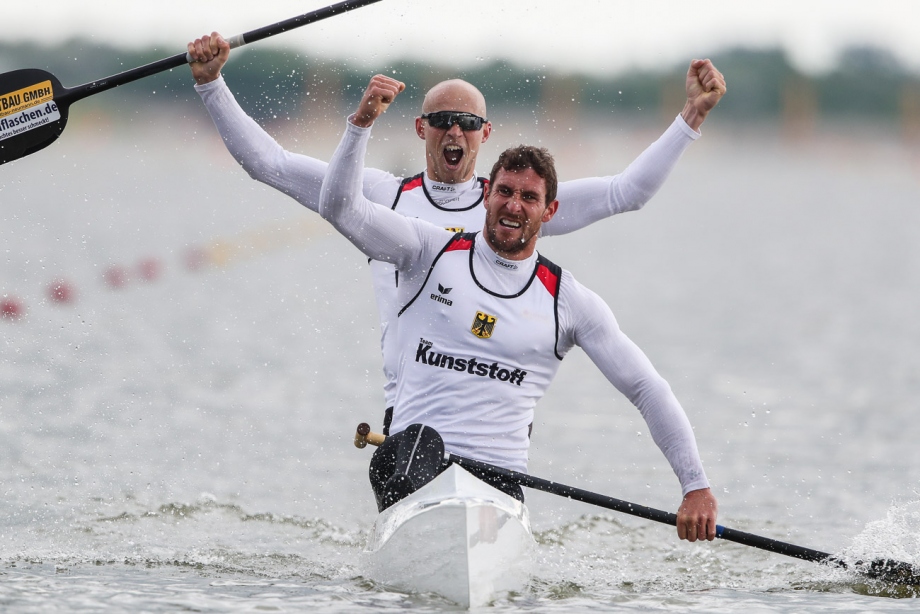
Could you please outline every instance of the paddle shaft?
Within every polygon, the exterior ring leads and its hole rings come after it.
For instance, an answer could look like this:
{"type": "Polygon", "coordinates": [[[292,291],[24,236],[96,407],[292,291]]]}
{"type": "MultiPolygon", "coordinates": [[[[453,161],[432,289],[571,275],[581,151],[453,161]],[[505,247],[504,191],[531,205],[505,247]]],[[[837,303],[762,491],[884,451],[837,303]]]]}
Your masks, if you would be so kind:
{"type": "MultiPolygon", "coordinates": [[[[920,585],[920,576],[914,574],[912,565],[894,560],[880,559],[869,562],[860,561],[850,564],[827,553],[717,525],[716,536],[721,539],[764,550],[812,562],[822,563],[859,572],[873,578],[905,584],[920,585]]],[[[529,488],[561,496],[600,507],[673,526],[677,524],[676,514],[641,505],[558,483],[449,453],[446,458],[447,462],[495,476],[529,488]]],[[[371,431],[368,423],[361,423],[357,429],[354,443],[356,447],[363,448],[369,443],[378,447],[385,440],[385,436],[371,431]]]]}
{"type": "MultiPolygon", "coordinates": [[[[501,477],[523,486],[646,519],[673,526],[677,525],[677,514],[637,504],[510,470],[479,461],[451,454],[449,458],[449,462],[501,477]]],[[[842,563],[827,553],[763,537],[717,525],[715,535],[719,538],[789,556],[815,562],[826,562],[842,566],[842,563]]]]}
{"type": "MultiPolygon", "coordinates": [[[[851,564],[828,553],[717,525],[715,537],[744,545],[803,560],[830,565],[860,573],[872,578],[909,585],[920,586],[920,575],[915,574],[912,566],[908,563],[887,559],[878,559],[871,561],[857,561],[851,564]]],[[[550,481],[533,476],[509,470],[486,463],[450,454],[447,461],[498,476],[526,487],[669,525],[676,526],[677,518],[675,514],[550,481]]],[[[376,434],[370,433],[366,441],[380,445],[370,438],[376,434]]]]}
{"type": "MultiPolygon", "coordinates": [[[[447,457],[448,462],[496,476],[525,487],[553,494],[672,526],[677,526],[677,515],[672,513],[618,499],[511,470],[480,461],[451,454],[447,457]]],[[[726,540],[813,562],[826,562],[839,565],[844,564],[827,553],[716,525],[716,537],[726,540]]],[[[368,423],[361,423],[356,430],[355,446],[363,449],[368,443],[378,446],[385,440],[385,436],[372,432],[368,423]]]]}
{"type": "MultiPolygon", "coordinates": [[[[190,63],[192,59],[186,51],[152,63],[68,89],[57,101],[63,104],[70,104],[87,97],[134,81],[190,63]]],[[[232,48],[243,46],[314,22],[377,2],[382,0],[346,0],[341,2],[226,39],[232,48]]]]}

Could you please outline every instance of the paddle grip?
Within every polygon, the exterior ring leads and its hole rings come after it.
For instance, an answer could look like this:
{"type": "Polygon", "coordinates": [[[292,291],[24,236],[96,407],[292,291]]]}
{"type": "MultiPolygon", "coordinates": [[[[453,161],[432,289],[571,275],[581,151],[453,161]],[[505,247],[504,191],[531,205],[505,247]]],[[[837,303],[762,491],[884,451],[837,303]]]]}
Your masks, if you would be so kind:
{"type": "Polygon", "coordinates": [[[387,436],[377,433],[371,432],[369,424],[365,423],[360,423],[357,428],[354,440],[354,445],[358,448],[364,448],[369,443],[375,446],[380,446],[385,440],[387,436]]]}

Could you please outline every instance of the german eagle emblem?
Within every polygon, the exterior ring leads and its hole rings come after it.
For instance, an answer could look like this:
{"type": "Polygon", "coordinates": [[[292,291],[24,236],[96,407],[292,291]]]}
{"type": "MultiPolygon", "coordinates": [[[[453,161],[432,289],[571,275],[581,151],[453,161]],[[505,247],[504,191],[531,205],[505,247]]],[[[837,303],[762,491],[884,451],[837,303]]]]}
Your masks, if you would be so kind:
{"type": "Polygon", "coordinates": [[[477,310],[471,329],[471,332],[476,336],[484,339],[489,338],[492,336],[497,318],[493,316],[477,310]]]}

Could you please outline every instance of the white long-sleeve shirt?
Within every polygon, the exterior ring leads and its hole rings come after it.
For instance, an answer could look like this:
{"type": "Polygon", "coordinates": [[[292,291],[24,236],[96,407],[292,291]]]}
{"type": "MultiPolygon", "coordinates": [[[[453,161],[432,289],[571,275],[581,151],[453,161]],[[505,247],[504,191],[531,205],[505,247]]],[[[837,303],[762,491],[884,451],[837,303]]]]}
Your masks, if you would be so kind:
{"type": "MultiPolygon", "coordinates": [[[[661,187],[685,150],[699,136],[679,115],[662,135],[619,174],[605,177],[585,178],[561,182],[558,187],[559,208],[553,219],[542,227],[541,236],[566,234],[613,215],[641,208],[661,187]]],[[[229,151],[252,178],[278,189],[311,210],[318,211],[320,191],[328,164],[317,159],[285,150],[240,107],[221,76],[208,84],[195,86],[229,151]]],[[[396,282],[392,266],[375,266],[371,269],[380,320],[381,343],[386,381],[384,390],[386,405],[393,406],[396,387],[396,357],[392,346],[397,320],[396,282]]],[[[373,202],[389,205],[393,204],[403,179],[377,169],[363,169],[362,182],[363,194],[373,202]]],[[[433,194],[449,190],[450,198],[438,204],[443,209],[462,210],[482,196],[475,178],[462,184],[444,185],[431,181],[425,173],[424,179],[427,192],[433,194]]]]}
{"type": "MultiPolygon", "coordinates": [[[[575,345],[581,346],[611,383],[637,407],[647,424],[653,439],[665,456],[679,479],[684,493],[709,487],[689,420],[667,383],[657,372],[643,352],[621,331],[609,307],[594,293],[578,283],[568,271],[563,270],[559,287],[557,349],[561,357],[575,345]]],[[[400,272],[397,301],[404,306],[422,289],[432,264],[454,234],[421,220],[407,218],[371,201],[363,194],[364,160],[370,130],[357,127],[349,122],[342,140],[330,163],[320,196],[320,213],[368,257],[393,264],[400,272]]],[[[479,235],[472,256],[472,270],[477,282],[495,294],[513,295],[521,291],[532,277],[537,255],[525,261],[502,260],[479,235]]],[[[465,452],[471,449],[469,442],[463,440],[463,432],[478,433],[490,429],[498,440],[509,426],[481,414],[476,416],[477,424],[467,429],[454,429],[451,440],[445,439],[446,448],[465,452]]],[[[426,400],[445,404],[443,411],[457,415],[457,408],[446,408],[451,402],[460,406],[468,400],[462,391],[432,390],[426,400]]],[[[399,390],[395,401],[397,411],[408,410],[402,403],[413,403],[411,397],[399,390]]],[[[521,467],[521,457],[513,452],[505,465],[521,467]]],[[[491,456],[487,450],[480,457],[502,461],[501,451],[491,456]]],[[[475,444],[481,449],[488,439],[478,436],[475,444]]]]}

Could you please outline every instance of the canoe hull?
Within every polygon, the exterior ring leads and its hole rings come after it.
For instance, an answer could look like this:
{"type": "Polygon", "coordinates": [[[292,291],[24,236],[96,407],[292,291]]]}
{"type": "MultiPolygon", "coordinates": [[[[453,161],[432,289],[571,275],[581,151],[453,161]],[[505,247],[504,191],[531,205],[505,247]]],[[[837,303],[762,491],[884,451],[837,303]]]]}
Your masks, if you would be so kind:
{"type": "Polygon", "coordinates": [[[477,479],[459,466],[453,465],[426,486],[379,514],[368,541],[368,575],[380,583],[415,592],[435,592],[465,607],[484,605],[504,594],[522,589],[528,577],[533,539],[526,507],[520,502],[477,479]]]}

